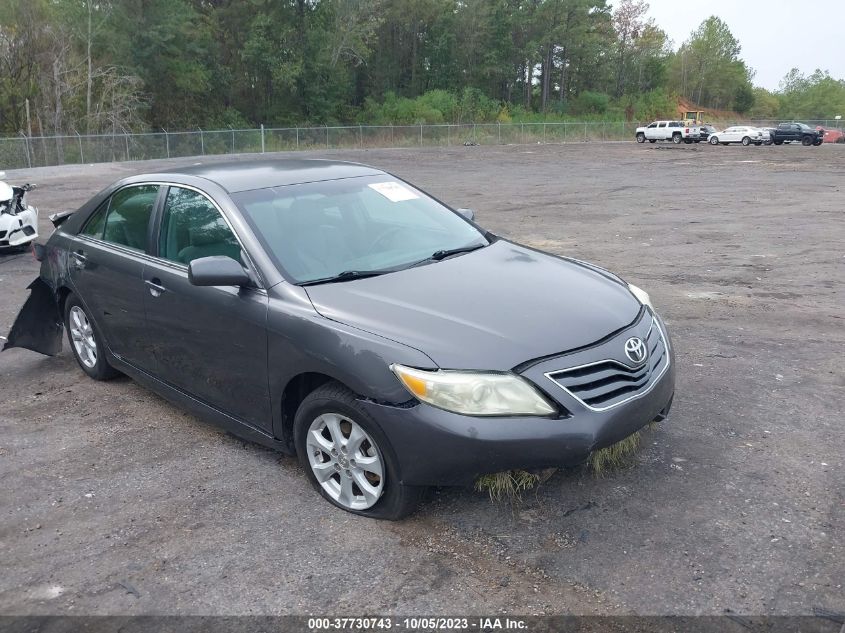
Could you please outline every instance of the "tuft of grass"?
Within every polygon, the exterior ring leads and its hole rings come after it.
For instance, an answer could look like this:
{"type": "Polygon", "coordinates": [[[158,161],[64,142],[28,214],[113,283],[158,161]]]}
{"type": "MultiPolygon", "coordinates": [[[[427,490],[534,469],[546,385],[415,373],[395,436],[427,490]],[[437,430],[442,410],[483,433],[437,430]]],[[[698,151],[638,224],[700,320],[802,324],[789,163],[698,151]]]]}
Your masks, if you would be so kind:
{"type": "Polygon", "coordinates": [[[480,476],[475,483],[475,489],[479,491],[487,491],[492,501],[501,501],[503,498],[509,500],[512,504],[519,503],[523,492],[536,486],[541,479],[540,475],[522,470],[512,470],[480,476]]]}
{"type": "Polygon", "coordinates": [[[631,455],[639,448],[641,437],[641,430],[636,432],[614,444],[591,453],[589,459],[589,466],[596,476],[601,476],[605,474],[609,471],[617,469],[625,465],[631,455]]]}

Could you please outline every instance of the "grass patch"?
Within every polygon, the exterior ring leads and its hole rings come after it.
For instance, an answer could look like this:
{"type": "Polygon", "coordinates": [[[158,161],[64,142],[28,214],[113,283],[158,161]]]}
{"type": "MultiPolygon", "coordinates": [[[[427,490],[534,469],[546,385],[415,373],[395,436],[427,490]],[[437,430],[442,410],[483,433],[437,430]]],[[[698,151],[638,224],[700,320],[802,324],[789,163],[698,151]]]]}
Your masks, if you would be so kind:
{"type": "Polygon", "coordinates": [[[479,491],[487,491],[492,501],[499,501],[506,499],[513,503],[520,503],[523,492],[534,487],[540,480],[540,475],[521,470],[511,470],[498,473],[484,475],[478,478],[475,483],[475,489],[479,491]]]}
{"type": "Polygon", "coordinates": [[[625,465],[632,454],[636,452],[639,447],[641,438],[641,430],[636,432],[614,444],[591,453],[589,459],[589,466],[595,475],[602,476],[608,472],[619,468],[625,465]]]}

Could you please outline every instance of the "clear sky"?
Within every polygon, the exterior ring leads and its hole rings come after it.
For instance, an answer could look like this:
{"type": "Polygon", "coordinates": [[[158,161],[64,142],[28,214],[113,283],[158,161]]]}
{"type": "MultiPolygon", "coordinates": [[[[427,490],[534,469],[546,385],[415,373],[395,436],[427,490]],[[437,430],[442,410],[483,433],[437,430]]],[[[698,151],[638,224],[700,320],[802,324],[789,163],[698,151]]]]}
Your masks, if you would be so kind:
{"type": "Polygon", "coordinates": [[[807,75],[817,68],[829,71],[834,78],[845,79],[845,0],[708,0],[704,1],[648,0],[650,5],[649,14],[673,41],[675,50],[702,21],[711,15],[716,15],[724,21],[741,44],[741,56],[756,73],[753,83],[774,91],[783,77],[794,66],[807,75]]]}

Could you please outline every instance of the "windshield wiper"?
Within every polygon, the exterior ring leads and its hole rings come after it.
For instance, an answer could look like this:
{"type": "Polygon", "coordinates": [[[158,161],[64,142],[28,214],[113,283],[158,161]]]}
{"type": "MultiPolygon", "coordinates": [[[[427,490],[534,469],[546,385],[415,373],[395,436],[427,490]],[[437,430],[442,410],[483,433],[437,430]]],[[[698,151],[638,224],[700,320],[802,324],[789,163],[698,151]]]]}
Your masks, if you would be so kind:
{"type": "Polygon", "coordinates": [[[450,249],[436,251],[426,258],[410,265],[409,268],[415,267],[433,261],[440,261],[450,256],[474,251],[484,247],[486,244],[476,244],[473,245],[450,249]]]}
{"type": "Polygon", "coordinates": [[[347,270],[333,276],[311,280],[298,284],[301,286],[308,286],[329,283],[349,281],[381,275],[392,271],[388,270],[347,270]]]}
{"type": "Polygon", "coordinates": [[[486,245],[483,244],[477,244],[475,245],[467,246],[445,250],[439,250],[434,252],[430,257],[430,260],[439,261],[453,255],[475,251],[486,245]]]}

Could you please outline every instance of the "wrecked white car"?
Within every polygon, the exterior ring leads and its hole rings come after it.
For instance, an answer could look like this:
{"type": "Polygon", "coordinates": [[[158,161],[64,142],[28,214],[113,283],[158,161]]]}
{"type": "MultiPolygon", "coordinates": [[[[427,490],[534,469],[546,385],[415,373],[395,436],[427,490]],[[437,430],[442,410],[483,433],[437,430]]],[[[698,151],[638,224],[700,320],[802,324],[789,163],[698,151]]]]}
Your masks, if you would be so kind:
{"type": "MultiPolygon", "coordinates": [[[[27,184],[20,186],[12,186],[0,180],[0,249],[15,248],[26,249],[38,236],[38,212],[37,208],[26,203],[24,196],[36,186],[32,184],[27,184]]],[[[6,174],[0,171],[0,179],[6,174]]]]}

